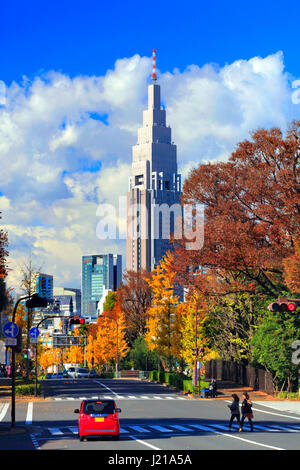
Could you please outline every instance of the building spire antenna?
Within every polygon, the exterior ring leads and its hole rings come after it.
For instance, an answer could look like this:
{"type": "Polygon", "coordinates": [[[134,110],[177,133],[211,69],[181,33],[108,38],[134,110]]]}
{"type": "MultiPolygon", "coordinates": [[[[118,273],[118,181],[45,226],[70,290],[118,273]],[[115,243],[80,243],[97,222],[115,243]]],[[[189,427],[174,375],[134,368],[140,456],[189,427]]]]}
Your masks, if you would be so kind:
{"type": "Polygon", "coordinates": [[[153,52],[152,56],[153,60],[152,75],[151,79],[154,85],[157,79],[156,72],[156,51],[153,47],[153,52]]]}

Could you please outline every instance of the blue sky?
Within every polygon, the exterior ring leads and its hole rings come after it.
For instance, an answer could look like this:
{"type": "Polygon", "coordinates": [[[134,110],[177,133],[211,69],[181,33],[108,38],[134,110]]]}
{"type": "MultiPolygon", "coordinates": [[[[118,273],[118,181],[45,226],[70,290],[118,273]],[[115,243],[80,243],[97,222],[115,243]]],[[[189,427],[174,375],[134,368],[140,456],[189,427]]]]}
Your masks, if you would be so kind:
{"type": "Polygon", "coordinates": [[[125,255],[125,238],[126,218],[118,212],[119,198],[126,195],[131,168],[131,148],[136,144],[138,128],[142,126],[142,113],[147,103],[147,87],[151,74],[153,46],[157,52],[158,81],[177,150],[179,170],[183,178],[201,162],[226,161],[239,142],[247,138],[252,131],[260,127],[279,126],[284,132],[293,118],[300,119],[299,6],[296,1],[207,2],[201,1],[164,1],[160,2],[114,1],[109,2],[65,0],[47,2],[39,0],[2,2],[0,13],[1,60],[0,65],[0,207],[2,226],[8,231],[10,255],[8,285],[18,290],[21,266],[31,253],[34,261],[47,273],[54,275],[54,284],[58,286],[80,287],[81,255],[113,252],[125,255]],[[99,239],[96,230],[99,219],[97,209],[105,204],[111,205],[111,219],[116,220],[122,239],[99,239]]]}
{"type": "Polygon", "coordinates": [[[157,50],[158,64],[162,72],[178,68],[182,71],[187,65],[194,64],[200,65],[213,62],[222,66],[237,59],[248,59],[257,55],[266,56],[282,49],[285,59],[285,64],[290,73],[296,76],[300,74],[299,53],[299,24],[300,2],[295,0],[279,1],[252,0],[248,2],[230,0],[209,2],[201,0],[148,2],[132,0],[127,1],[71,0],[53,0],[49,2],[37,0],[12,0],[1,4],[1,27],[0,31],[1,49],[1,77],[7,84],[14,80],[19,81],[24,74],[31,78],[42,71],[59,70],[73,77],[80,74],[101,75],[114,66],[115,61],[122,57],[130,57],[136,53],[149,56],[154,46],[157,50]]]}

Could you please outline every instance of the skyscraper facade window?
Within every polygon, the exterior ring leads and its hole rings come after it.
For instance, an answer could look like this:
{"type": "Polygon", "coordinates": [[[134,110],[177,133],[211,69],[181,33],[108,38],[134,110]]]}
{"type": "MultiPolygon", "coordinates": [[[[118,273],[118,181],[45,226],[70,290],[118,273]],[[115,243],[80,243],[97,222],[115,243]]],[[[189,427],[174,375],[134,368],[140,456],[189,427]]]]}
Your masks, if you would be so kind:
{"type": "Polygon", "coordinates": [[[109,289],[115,291],[120,285],[122,278],[122,255],[104,254],[102,255],[90,255],[82,257],[82,316],[94,318],[97,318],[97,305],[102,296],[104,289],[109,289]]]}
{"type": "Polygon", "coordinates": [[[37,273],[36,276],[36,281],[35,292],[39,294],[40,297],[46,298],[49,300],[53,300],[53,276],[51,275],[41,273],[37,273]]]}

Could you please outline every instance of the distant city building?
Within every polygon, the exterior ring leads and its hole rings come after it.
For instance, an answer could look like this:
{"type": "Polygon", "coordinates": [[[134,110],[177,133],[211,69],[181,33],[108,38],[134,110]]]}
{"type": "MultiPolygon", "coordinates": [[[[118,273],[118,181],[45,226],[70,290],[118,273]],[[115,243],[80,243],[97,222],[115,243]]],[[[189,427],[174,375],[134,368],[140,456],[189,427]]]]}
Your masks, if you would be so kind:
{"type": "Polygon", "coordinates": [[[102,315],[103,311],[104,304],[106,300],[106,298],[109,292],[113,292],[112,291],[111,289],[104,289],[103,292],[102,296],[97,305],[97,315],[100,316],[102,315]]]}
{"type": "Polygon", "coordinates": [[[81,311],[81,290],[74,288],[54,287],[53,291],[53,295],[54,299],[60,306],[60,310],[67,313],[72,314],[80,315],[81,311]]]}
{"type": "Polygon", "coordinates": [[[105,254],[100,255],[91,255],[82,257],[82,305],[81,314],[89,321],[97,320],[97,308],[99,300],[102,298],[104,290],[107,289],[115,291],[120,285],[122,278],[122,255],[105,254]]]}
{"type": "Polygon", "coordinates": [[[53,276],[48,274],[41,273],[37,273],[36,276],[36,281],[35,292],[39,294],[39,296],[45,298],[49,300],[53,300],[53,276]]]}
{"type": "Polygon", "coordinates": [[[151,272],[157,264],[171,247],[170,236],[181,227],[182,219],[182,209],[180,205],[181,183],[181,176],[177,171],[177,149],[171,137],[171,127],[166,125],[166,111],[161,107],[160,86],[156,84],[155,61],[155,51],[153,51],[154,66],[152,77],[152,84],[148,86],[148,109],[143,112],[143,126],[138,131],[138,143],[132,147],[132,168],[127,196],[127,235],[126,258],[127,270],[134,271],[145,270],[151,272]]]}

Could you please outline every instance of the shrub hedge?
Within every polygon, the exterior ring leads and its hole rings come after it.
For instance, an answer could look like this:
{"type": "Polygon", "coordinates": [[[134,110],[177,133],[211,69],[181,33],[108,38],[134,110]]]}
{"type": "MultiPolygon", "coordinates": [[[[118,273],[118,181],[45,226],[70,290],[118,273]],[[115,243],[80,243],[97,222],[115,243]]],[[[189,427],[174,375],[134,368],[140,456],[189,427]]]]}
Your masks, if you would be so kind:
{"type": "MultiPolygon", "coordinates": [[[[35,384],[24,384],[16,386],[15,391],[16,395],[34,395],[35,393],[35,384]]],[[[39,395],[41,391],[39,382],[37,385],[37,391],[38,395],[39,395]]]]}
{"type": "MultiPolygon", "coordinates": [[[[166,383],[175,387],[187,393],[192,393],[193,389],[192,380],[188,380],[185,375],[183,375],[173,372],[169,372],[153,370],[149,372],[149,380],[156,381],[162,383],[166,383]]],[[[208,388],[209,382],[202,380],[200,382],[200,389],[208,388]]],[[[194,393],[198,393],[198,386],[194,388],[194,393]]]]}

